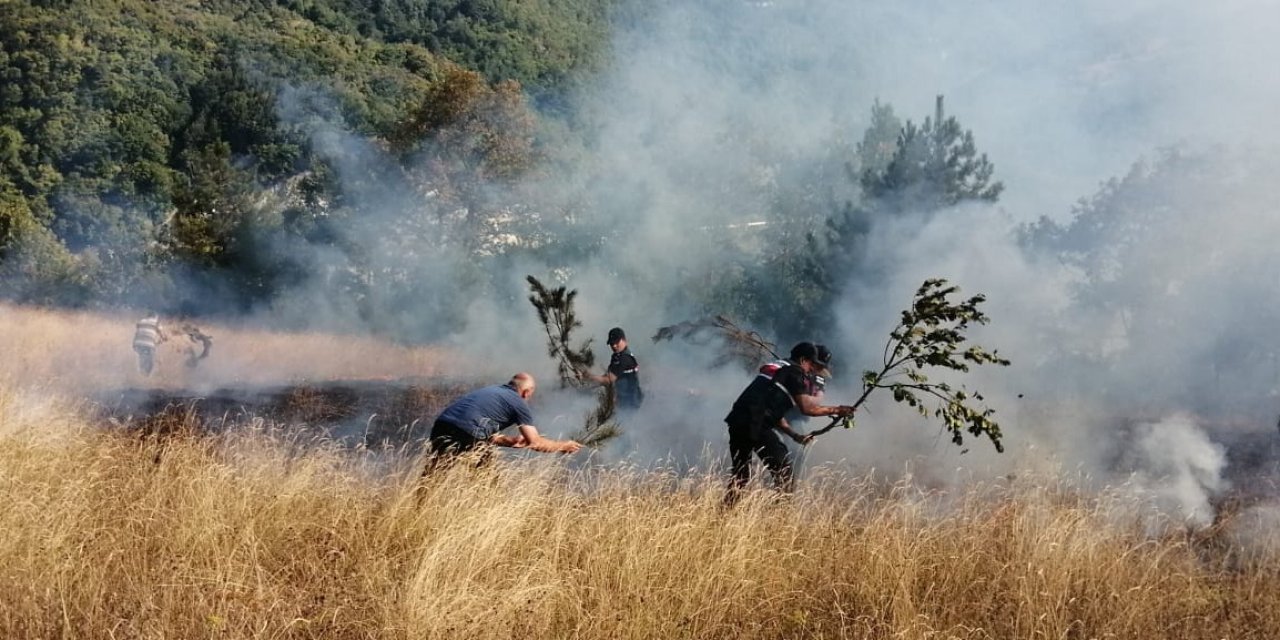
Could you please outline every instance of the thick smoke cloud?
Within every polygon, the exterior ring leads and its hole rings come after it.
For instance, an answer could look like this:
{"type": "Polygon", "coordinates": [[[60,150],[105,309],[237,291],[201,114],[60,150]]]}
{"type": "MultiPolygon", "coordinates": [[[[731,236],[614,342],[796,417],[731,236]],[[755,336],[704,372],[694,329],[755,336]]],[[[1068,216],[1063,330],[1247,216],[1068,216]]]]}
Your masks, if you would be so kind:
{"type": "MultiPolygon", "coordinates": [[[[390,176],[359,195],[386,200],[387,219],[351,221],[340,244],[364,246],[375,261],[385,256],[412,286],[369,304],[374,314],[314,302],[325,287],[299,287],[274,310],[315,310],[387,326],[439,323],[466,328],[449,339],[469,360],[458,367],[495,377],[530,368],[552,387],[540,330],[523,294],[524,273],[577,287],[584,329],[605,361],[604,332],[615,324],[628,328],[651,394],[627,443],[642,460],[668,454],[695,458],[704,444],[723,446],[723,414],[747,379],[740,371],[708,370],[711,355],[685,345],[650,344],[655,328],[698,314],[693,295],[752,256],[766,254],[750,223],[783,224],[767,195],[793,184],[817,183],[836,200],[857,198],[857,185],[840,167],[862,136],[877,98],[917,124],[932,113],[935,96],[945,94],[947,111],[971,130],[1007,188],[1000,203],[876,220],[869,232],[868,258],[883,267],[874,280],[849,277],[835,335],[814,336],[840,348],[832,400],[854,397],[859,370],[872,366],[890,327],[922,279],[939,275],[988,298],[992,323],[973,337],[1015,361],[1013,368],[976,372],[962,380],[985,392],[1005,427],[1010,453],[998,457],[985,442],[971,442],[965,455],[919,419],[891,404],[871,404],[853,433],[833,433],[814,446],[809,459],[896,471],[906,466],[999,474],[1026,467],[1077,470],[1108,480],[1134,472],[1155,485],[1170,477],[1184,490],[1174,503],[1202,523],[1208,498],[1224,487],[1221,442],[1252,433],[1275,408],[1274,356],[1231,359],[1264,333],[1262,319],[1279,317],[1276,261],[1266,240],[1280,236],[1272,209],[1276,189],[1258,162],[1276,149],[1270,111],[1280,100],[1280,81],[1266,68],[1280,48],[1265,32],[1280,10],[1262,2],[1084,2],[1050,8],[1003,0],[983,3],[705,0],[661,5],[615,34],[615,66],[576,99],[588,140],[582,161],[524,187],[586,202],[576,222],[584,234],[608,234],[608,244],[588,258],[525,257],[508,261],[506,285],[440,309],[434,301],[466,275],[469,261],[446,247],[402,247],[393,242],[404,212],[419,209],[422,225],[441,216],[412,189],[390,176]],[[1090,197],[1141,158],[1158,166],[1161,147],[1180,144],[1207,166],[1184,173],[1171,170],[1143,183],[1138,201],[1110,200],[1116,211],[1151,211],[1146,227],[1122,227],[1074,251],[1107,250],[1125,267],[1116,281],[1064,258],[1064,251],[1020,241],[1020,227],[1042,218],[1069,226],[1075,200],[1090,197]],[[1099,280],[1137,286],[1147,297],[1096,304],[1085,296],[1099,280]],[[1183,175],[1214,174],[1191,207],[1178,191],[1183,175]],[[1117,457],[1117,448],[1146,451],[1144,455],[1117,457]]],[[[385,150],[318,125],[313,143],[349,161],[339,177],[355,189],[375,174],[385,150]]],[[[313,273],[339,277],[346,257],[332,248],[287,248],[313,273]]],[[[540,406],[551,422],[570,432],[585,409],[566,395],[544,392],[540,406]]],[[[821,212],[787,211],[788,223],[821,227],[821,212]]],[[[285,120],[298,96],[284,96],[285,120]]]]}
{"type": "MultiPolygon", "coordinates": [[[[1208,464],[1222,444],[1255,434],[1275,407],[1265,358],[1252,358],[1234,374],[1224,344],[1240,333],[1262,339],[1257,320],[1276,314],[1275,262],[1259,239],[1279,237],[1271,208],[1275,192],[1259,162],[1276,143],[1267,123],[1280,86],[1262,67],[1277,53],[1260,25],[1273,24],[1280,10],[1261,3],[1084,3],[1056,9],[1000,2],[961,6],[943,2],[867,3],[777,1],[684,3],[663,13],[652,28],[618,36],[619,66],[603,91],[587,98],[603,121],[595,147],[599,214],[628,231],[626,246],[573,272],[593,328],[619,323],[645,327],[680,317],[669,303],[692,279],[732,259],[718,242],[727,226],[768,218],[749,190],[727,190],[724,185],[767,184],[791,167],[820,157],[835,145],[856,143],[876,97],[893,105],[900,117],[922,121],[939,93],[993,161],[1007,188],[1001,204],[877,222],[868,249],[887,270],[875,283],[851,279],[840,310],[840,333],[824,339],[841,346],[844,367],[831,396],[851,397],[859,369],[870,366],[896,316],[923,277],[942,276],[988,297],[992,324],[974,337],[1015,360],[1014,368],[977,372],[964,380],[985,392],[1006,427],[1012,453],[997,457],[986,443],[973,442],[967,455],[893,405],[872,404],[860,431],[819,442],[810,456],[814,461],[848,459],[858,465],[894,468],[923,459],[926,467],[980,469],[1001,473],[1020,465],[1079,470],[1103,479],[1192,468],[1175,479],[1196,496],[1176,501],[1191,519],[1203,519],[1202,502],[1222,488],[1224,465],[1208,464]],[[1176,172],[1142,192],[1149,202],[1164,192],[1174,208],[1135,238],[1102,238],[1128,260],[1124,280],[1165,294],[1135,301],[1159,327],[1126,326],[1127,305],[1093,306],[1082,299],[1089,275],[1054,252],[1018,243],[1018,226],[1043,217],[1068,225],[1075,203],[1143,158],[1155,165],[1167,145],[1183,145],[1219,177],[1186,208],[1176,172]],[[1160,456],[1116,458],[1116,448],[1152,448],[1164,437],[1167,446],[1160,456]],[[609,286],[628,273],[646,274],[650,288],[640,291],[609,286]],[[1243,158],[1216,145],[1257,149],[1243,158]]],[[[723,372],[712,377],[704,409],[659,421],[715,425],[744,380],[723,372]]]]}

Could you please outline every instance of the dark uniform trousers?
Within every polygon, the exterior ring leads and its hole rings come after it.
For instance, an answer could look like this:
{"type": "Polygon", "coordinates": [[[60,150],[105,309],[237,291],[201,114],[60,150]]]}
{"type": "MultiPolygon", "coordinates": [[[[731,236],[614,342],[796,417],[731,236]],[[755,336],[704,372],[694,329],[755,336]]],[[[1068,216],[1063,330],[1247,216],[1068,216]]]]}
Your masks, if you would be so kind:
{"type": "Polygon", "coordinates": [[[730,501],[736,501],[737,493],[750,479],[751,456],[754,452],[762,461],[772,474],[778,489],[788,492],[793,490],[792,462],[789,450],[779,437],[776,430],[763,424],[760,419],[754,419],[749,422],[729,425],[729,443],[732,465],[732,478],[730,484],[730,493],[726,499],[730,501]]]}

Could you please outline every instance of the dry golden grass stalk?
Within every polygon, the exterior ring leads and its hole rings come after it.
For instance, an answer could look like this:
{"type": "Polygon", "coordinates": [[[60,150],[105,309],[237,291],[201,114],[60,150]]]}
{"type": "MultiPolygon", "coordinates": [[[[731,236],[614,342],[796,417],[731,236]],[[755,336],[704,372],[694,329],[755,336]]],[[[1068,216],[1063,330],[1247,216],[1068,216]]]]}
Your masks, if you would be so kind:
{"type": "Polygon", "coordinates": [[[552,457],[511,460],[480,472],[458,464],[419,487],[413,461],[316,445],[298,448],[255,423],[210,440],[169,442],[158,464],[153,450],[90,426],[72,404],[0,385],[0,621],[0,638],[154,638],[726,638],[1272,638],[1280,631],[1280,556],[1261,552],[1227,572],[1203,559],[1187,537],[1148,538],[1129,515],[1132,505],[1118,497],[1089,498],[1049,482],[966,488],[949,493],[923,493],[906,485],[887,488],[860,479],[818,478],[787,502],[766,491],[751,492],[732,512],[719,509],[723,485],[717,474],[678,477],[654,471],[570,473],[552,457]]]}

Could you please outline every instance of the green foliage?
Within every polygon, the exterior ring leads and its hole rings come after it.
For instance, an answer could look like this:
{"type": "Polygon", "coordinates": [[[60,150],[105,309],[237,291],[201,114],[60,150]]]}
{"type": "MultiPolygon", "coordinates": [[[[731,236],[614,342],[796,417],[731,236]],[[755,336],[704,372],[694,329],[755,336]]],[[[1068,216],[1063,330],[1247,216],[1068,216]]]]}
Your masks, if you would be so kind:
{"type": "Polygon", "coordinates": [[[179,189],[174,198],[175,209],[169,224],[168,239],[175,255],[195,265],[233,267],[240,241],[244,238],[257,210],[253,202],[252,183],[245,171],[234,166],[229,142],[214,142],[207,146],[184,153],[185,175],[190,177],[179,189]]]}
{"type": "Polygon", "coordinates": [[[577,294],[577,290],[567,290],[565,286],[549,289],[533,276],[529,274],[526,278],[532,293],[528,299],[536,310],[547,337],[548,354],[556,360],[562,388],[580,386],[580,374],[591,369],[595,362],[590,338],[577,347],[572,346],[572,330],[583,326],[574,313],[573,304],[577,294]]]}
{"type": "Polygon", "coordinates": [[[891,159],[882,171],[868,166],[861,177],[865,194],[875,202],[887,202],[899,209],[933,210],[958,204],[965,201],[996,201],[1003,190],[1003,183],[991,181],[995,168],[984,154],[978,155],[972,131],[963,130],[955,117],[945,117],[942,96],[937,96],[935,118],[928,118],[918,127],[909,120],[901,131],[891,159]]]}
{"type": "Polygon", "coordinates": [[[1096,193],[1077,202],[1070,219],[1061,223],[1045,218],[1023,229],[1023,243],[1034,249],[1051,252],[1060,260],[1084,274],[1079,298],[1090,306],[1139,308],[1168,296],[1168,276],[1156,278],[1150,274],[1205,274],[1206,264],[1185,260],[1188,247],[1216,250],[1212,241],[1204,239],[1202,226],[1210,215],[1227,214],[1228,210],[1259,199],[1247,186],[1263,180],[1266,164],[1250,157],[1232,157],[1226,154],[1165,149],[1152,160],[1136,162],[1124,176],[1106,181],[1096,193]]]}
{"type": "Polygon", "coordinates": [[[538,160],[534,147],[536,116],[527,104],[519,84],[509,81],[490,86],[479,73],[446,64],[420,104],[416,105],[389,138],[392,146],[402,154],[412,168],[410,178],[421,192],[430,192],[440,208],[466,212],[459,235],[470,240],[472,248],[482,248],[486,230],[493,227],[492,218],[507,212],[510,204],[501,198],[503,189],[512,187],[516,181],[532,169],[538,160]]]}
{"type": "MultiPolygon", "coordinates": [[[[561,287],[549,289],[533,276],[529,274],[526,278],[532,293],[529,297],[547,336],[548,353],[557,363],[561,387],[585,388],[581,376],[590,371],[594,364],[594,355],[589,338],[576,348],[572,346],[572,330],[582,326],[575,316],[573,305],[578,292],[561,287]]],[[[613,420],[616,408],[616,398],[612,384],[606,384],[597,394],[597,406],[584,417],[584,427],[571,438],[585,446],[597,448],[609,440],[621,434],[621,429],[613,420]]]]}
{"type": "Polygon", "coordinates": [[[868,261],[866,241],[874,220],[913,213],[926,218],[961,202],[996,201],[1003,189],[1002,183],[992,181],[994,167],[984,154],[979,154],[971,131],[963,130],[956,118],[944,115],[942,96],[938,97],[934,116],[918,126],[909,120],[892,136],[899,122],[890,105],[875,102],[870,124],[847,167],[858,169],[859,199],[831,200],[824,232],[808,234],[801,245],[806,249],[793,255],[787,268],[774,271],[793,273],[789,305],[805,305],[822,322],[822,326],[804,326],[801,335],[820,333],[830,323],[832,303],[852,278],[875,278],[884,267],[868,261]]]}
{"type": "MultiPolygon", "coordinates": [[[[965,346],[965,333],[971,324],[985,324],[990,320],[978,307],[986,298],[979,294],[956,303],[948,298],[960,290],[941,279],[928,279],[919,287],[910,308],[903,311],[901,320],[891,333],[885,345],[882,366],[879,371],[865,371],[863,375],[863,393],[853,406],[860,407],[876,389],[890,390],[895,401],[912,407],[923,416],[938,418],[950,433],[955,444],[962,445],[964,432],[977,436],[987,436],[998,452],[1003,452],[999,425],[992,418],[995,411],[982,405],[984,396],[945,382],[930,381],[929,375],[932,370],[969,371],[971,366],[990,364],[1009,366],[1010,361],[977,345],[965,346]]],[[[830,425],[813,433],[819,435],[837,426],[851,427],[851,421],[837,420],[830,425]]]]}
{"type": "Polygon", "coordinates": [[[14,241],[18,239],[27,228],[37,225],[27,204],[21,193],[10,183],[0,176],[0,252],[10,247],[14,241]]]}
{"type": "MultiPolygon", "coordinates": [[[[322,271],[329,301],[401,336],[414,319],[389,320],[379,308],[430,310],[440,332],[465,316],[464,292],[497,288],[488,271],[514,251],[530,252],[550,264],[569,264],[599,251],[626,230],[609,223],[631,199],[598,196],[590,174],[549,197],[526,186],[557,166],[590,163],[589,114],[568,114],[562,123],[539,116],[533,105],[555,110],[605,60],[610,22],[651,22],[665,7],[633,0],[303,0],[177,3],[72,1],[63,3],[7,2],[0,14],[0,173],[5,191],[23,199],[21,219],[45,232],[24,231],[26,256],[36,247],[65,273],[22,288],[72,282],[72,292],[50,296],[82,303],[118,303],[134,297],[169,300],[177,282],[216,283],[234,306],[269,305],[290,286],[322,271]],[[325,252],[322,265],[285,250],[281,247],[325,252]]],[[[725,131],[753,155],[744,175],[707,163],[682,173],[692,188],[719,192],[717,220],[764,219],[764,230],[735,231],[706,270],[688,275],[675,304],[699,304],[708,314],[729,313],[785,338],[815,334],[830,325],[830,300],[862,266],[855,261],[864,223],[917,186],[939,184],[940,201],[998,196],[986,159],[977,157],[970,134],[940,112],[921,127],[901,126],[891,107],[877,102],[862,136],[839,132],[818,157],[796,157],[740,122],[725,131]],[[828,238],[818,231],[830,219],[840,231],[828,238]]],[[[6,246],[15,242],[14,223],[3,222],[6,246]]]]}
{"type": "MultiPolygon", "coordinates": [[[[347,1],[153,3],[139,0],[106,3],[74,1],[55,3],[7,2],[0,14],[0,169],[5,191],[25,199],[22,218],[46,230],[25,232],[24,254],[65,256],[51,263],[75,265],[76,278],[42,278],[7,290],[33,291],[57,282],[89,283],[55,299],[113,303],[140,287],[169,291],[178,271],[219,283],[242,304],[269,298],[307,267],[263,254],[266,244],[338,243],[356,264],[331,279],[352,304],[367,305],[381,293],[366,248],[333,236],[339,220],[413,216],[411,211],[384,213],[384,199],[353,198],[399,176],[340,176],[332,164],[351,160],[317,152],[311,137],[318,124],[354,132],[366,142],[408,134],[406,162],[431,157],[416,180],[422,191],[442,194],[440,211],[467,210],[468,228],[454,230],[453,241],[487,232],[489,216],[510,206],[482,186],[518,179],[537,161],[533,140],[538,123],[522,86],[534,86],[543,96],[567,89],[570,80],[599,61],[604,51],[607,0],[447,2],[443,3],[347,1]],[[446,120],[428,117],[458,107],[446,120]],[[446,63],[447,58],[484,74],[446,63]]],[[[4,221],[5,247],[16,242],[12,224],[4,221]]],[[[10,274],[34,274],[31,268],[14,266],[10,274]]],[[[398,232],[415,221],[386,223],[398,232]]],[[[418,240],[437,229],[402,236],[418,240]]]]}
{"type": "Polygon", "coordinates": [[[1122,175],[1103,183],[1095,194],[1080,200],[1066,221],[1044,219],[1023,229],[1024,248],[1041,258],[1067,265],[1075,276],[1071,285],[1075,316],[1092,320],[1074,322],[1069,333],[1093,336],[1087,343],[1068,339],[1045,341],[1053,362],[1073,362],[1062,371],[1107,371],[1108,386],[1096,385],[1096,375],[1060,376],[1058,383],[1083,390],[1109,407],[1129,407],[1135,414],[1149,406],[1176,406],[1204,414],[1235,414],[1280,386],[1280,354],[1274,335],[1280,320],[1280,282],[1277,278],[1272,220],[1259,214],[1275,207],[1269,186],[1280,165],[1274,155],[1258,148],[1169,148],[1136,162],[1122,175]]]}
{"type": "Polygon", "coordinates": [[[13,186],[5,187],[0,179],[0,295],[21,301],[48,304],[77,304],[90,293],[91,284],[77,260],[57,241],[52,232],[35,220],[22,195],[13,186]]]}
{"type": "Polygon", "coordinates": [[[614,392],[613,385],[603,385],[597,393],[597,405],[585,415],[583,428],[569,438],[585,446],[595,448],[599,448],[609,441],[623,433],[621,429],[613,419],[616,409],[616,397],[614,392]]]}
{"type": "Polygon", "coordinates": [[[596,68],[603,60],[610,1],[595,0],[436,0],[428,3],[415,0],[291,0],[283,4],[328,30],[393,42],[407,42],[424,47],[442,57],[480,72],[491,82],[512,79],[541,91],[554,88],[596,68]]]}
{"type": "Polygon", "coordinates": [[[864,134],[862,141],[857,145],[857,157],[862,176],[882,176],[898,156],[899,140],[905,132],[901,122],[896,116],[891,105],[882,103],[877,99],[872,106],[871,115],[871,122],[864,134]]]}
{"type": "MultiPolygon", "coordinates": [[[[294,126],[285,127],[277,117],[276,92],[264,78],[254,79],[230,56],[218,62],[213,71],[190,89],[193,111],[190,120],[178,134],[178,139],[172,150],[179,155],[224,142],[227,153],[245,160],[255,179],[269,181],[286,177],[305,167],[300,165],[305,138],[294,126]]],[[[189,164],[183,173],[192,176],[189,164]]]]}

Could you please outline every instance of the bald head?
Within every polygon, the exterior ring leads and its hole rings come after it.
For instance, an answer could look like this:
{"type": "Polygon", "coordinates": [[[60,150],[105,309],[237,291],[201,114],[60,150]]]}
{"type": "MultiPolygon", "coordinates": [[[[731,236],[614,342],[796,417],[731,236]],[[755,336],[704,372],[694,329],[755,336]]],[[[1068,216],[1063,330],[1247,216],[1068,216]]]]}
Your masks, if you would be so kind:
{"type": "Polygon", "coordinates": [[[533,395],[536,385],[534,378],[531,374],[525,372],[515,373],[508,384],[512,387],[515,388],[522,398],[527,399],[533,395]]]}

